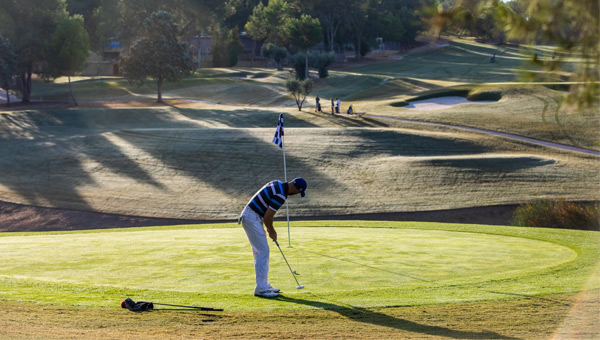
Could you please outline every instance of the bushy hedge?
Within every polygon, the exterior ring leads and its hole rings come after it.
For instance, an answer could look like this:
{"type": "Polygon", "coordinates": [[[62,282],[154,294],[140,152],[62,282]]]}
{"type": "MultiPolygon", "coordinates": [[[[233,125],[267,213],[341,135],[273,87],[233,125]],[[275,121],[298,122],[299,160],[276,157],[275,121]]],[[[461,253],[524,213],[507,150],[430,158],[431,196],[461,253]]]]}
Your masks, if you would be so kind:
{"type": "Polygon", "coordinates": [[[523,205],[516,209],[513,215],[513,219],[512,224],[518,226],[571,229],[596,230],[600,230],[600,207],[598,203],[579,203],[569,202],[562,200],[557,201],[549,200],[537,200],[523,205]]]}

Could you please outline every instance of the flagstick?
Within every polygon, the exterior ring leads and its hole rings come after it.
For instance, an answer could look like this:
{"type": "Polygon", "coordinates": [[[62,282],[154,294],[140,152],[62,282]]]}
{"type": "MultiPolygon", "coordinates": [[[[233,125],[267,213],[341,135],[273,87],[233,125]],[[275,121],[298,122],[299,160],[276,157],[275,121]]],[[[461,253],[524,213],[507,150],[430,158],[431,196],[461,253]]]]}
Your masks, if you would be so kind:
{"type": "MultiPolygon", "coordinates": [[[[287,218],[288,236],[288,247],[291,248],[290,224],[289,219],[289,209],[288,200],[286,200],[286,214],[287,218]]],[[[283,157],[284,169],[284,181],[287,182],[287,171],[286,164],[285,149],[284,136],[281,136],[282,142],[283,157]]]]}

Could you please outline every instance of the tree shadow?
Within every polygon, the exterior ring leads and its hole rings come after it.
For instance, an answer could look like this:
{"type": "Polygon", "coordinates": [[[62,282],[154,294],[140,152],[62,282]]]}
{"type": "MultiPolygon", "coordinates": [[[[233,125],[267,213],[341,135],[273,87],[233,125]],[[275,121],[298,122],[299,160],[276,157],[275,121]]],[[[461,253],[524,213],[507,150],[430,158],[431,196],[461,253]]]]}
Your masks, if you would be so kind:
{"type": "Polygon", "coordinates": [[[96,170],[109,172],[162,189],[163,185],[155,180],[153,176],[102,133],[109,130],[104,124],[104,117],[85,117],[67,110],[49,110],[41,112],[32,111],[19,114],[0,117],[0,168],[4,174],[0,178],[0,183],[19,196],[30,205],[51,206],[84,210],[93,210],[78,188],[98,184],[93,174],[96,170]],[[92,163],[98,164],[90,169],[92,163]]]}
{"type": "Polygon", "coordinates": [[[474,332],[457,330],[445,327],[427,325],[404,319],[399,318],[365,308],[350,306],[348,307],[326,302],[288,297],[281,295],[276,300],[291,303],[300,304],[316,308],[335,312],[353,321],[397,329],[409,332],[429,335],[439,337],[459,339],[520,339],[518,338],[504,336],[495,332],[489,331],[474,332]]]}

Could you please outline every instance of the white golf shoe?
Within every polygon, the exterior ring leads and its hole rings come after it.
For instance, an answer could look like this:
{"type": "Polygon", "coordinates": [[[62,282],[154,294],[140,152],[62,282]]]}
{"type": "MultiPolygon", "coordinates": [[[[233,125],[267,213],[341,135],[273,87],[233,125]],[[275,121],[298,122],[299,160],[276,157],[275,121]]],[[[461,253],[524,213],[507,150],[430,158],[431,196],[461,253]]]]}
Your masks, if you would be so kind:
{"type": "Polygon", "coordinates": [[[255,290],[254,295],[258,297],[269,298],[274,298],[279,296],[279,294],[270,290],[267,290],[263,291],[256,291],[255,290]]]}
{"type": "Polygon", "coordinates": [[[269,283],[268,290],[271,292],[275,293],[279,293],[281,290],[278,288],[276,288],[272,287],[269,283]]]}

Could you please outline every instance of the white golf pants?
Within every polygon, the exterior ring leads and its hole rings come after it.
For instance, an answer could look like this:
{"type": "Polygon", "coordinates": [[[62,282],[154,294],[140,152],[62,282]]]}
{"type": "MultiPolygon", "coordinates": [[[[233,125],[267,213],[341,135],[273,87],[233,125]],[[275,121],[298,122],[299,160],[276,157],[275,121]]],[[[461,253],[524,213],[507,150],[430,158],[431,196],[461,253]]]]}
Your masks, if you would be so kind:
{"type": "Polygon", "coordinates": [[[240,217],[240,221],[246,233],[252,248],[254,258],[254,262],[256,282],[255,292],[262,292],[269,289],[268,275],[270,251],[265,231],[263,225],[263,219],[255,212],[250,208],[246,206],[240,217]]]}

